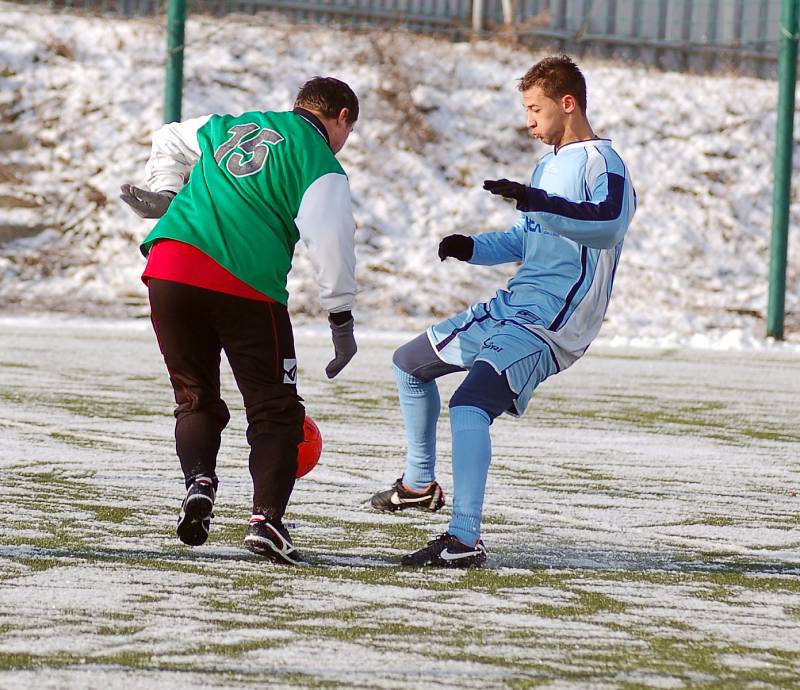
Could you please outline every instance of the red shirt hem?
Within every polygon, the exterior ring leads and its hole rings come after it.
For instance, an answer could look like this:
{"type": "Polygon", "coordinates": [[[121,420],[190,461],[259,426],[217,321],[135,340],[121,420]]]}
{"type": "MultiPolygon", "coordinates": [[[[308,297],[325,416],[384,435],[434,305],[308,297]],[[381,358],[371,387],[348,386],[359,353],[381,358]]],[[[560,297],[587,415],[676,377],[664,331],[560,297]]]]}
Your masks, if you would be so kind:
{"type": "Polygon", "coordinates": [[[163,239],[155,242],[150,251],[145,269],[142,275],[143,282],[147,283],[149,279],[158,279],[171,281],[258,301],[272,302],[276,301],[260,292],[231,273],[208,255],[192,245],[177,240],[163,239]]]}

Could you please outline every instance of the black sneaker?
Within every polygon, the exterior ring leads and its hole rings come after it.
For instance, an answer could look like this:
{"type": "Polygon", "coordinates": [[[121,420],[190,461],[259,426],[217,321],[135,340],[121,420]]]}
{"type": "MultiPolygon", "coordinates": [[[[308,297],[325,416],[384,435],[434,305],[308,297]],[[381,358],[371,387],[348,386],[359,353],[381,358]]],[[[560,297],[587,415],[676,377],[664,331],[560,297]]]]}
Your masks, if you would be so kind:
{"type": "Polygon", "coordinates": [[[391,512],[412,508],[435,512],[445,505],[445,499],[440,485],[434,480],[423,492],[415,492],[403,486],[403,476],[395,481],[391,489],[374,494],[371,499],[371,506],[378,511],[391,512]]]}
{"type": "Polygon", "coordinates": [[[183,501],[177,524],[177,535],[183,543],[192,546],[198,546],[204,544],[208,538],[216,492],[211,479],[204,476],[196,477],[190,486],[183,501]]]}
{"type": "Polygon", "coordinates": [[[276,524],[268,520],[262,515],[255,514],[251,517],[244,541],[245,548],[252,552],[266,557],[278,563],[294,565],[303,564],[305,560],[299,551],[293,545],[286,528],[280,521],[276,524]]]}
{"type": "Polygon", "coordinates": [[[430,541],[428,545],[417,551],[401,557],[401,566],[431,566],[451,568],[464,568],[479,567],[487,561],[487,551],[480,538],[474,547],[469,547],[447,532],[430,541]]]}

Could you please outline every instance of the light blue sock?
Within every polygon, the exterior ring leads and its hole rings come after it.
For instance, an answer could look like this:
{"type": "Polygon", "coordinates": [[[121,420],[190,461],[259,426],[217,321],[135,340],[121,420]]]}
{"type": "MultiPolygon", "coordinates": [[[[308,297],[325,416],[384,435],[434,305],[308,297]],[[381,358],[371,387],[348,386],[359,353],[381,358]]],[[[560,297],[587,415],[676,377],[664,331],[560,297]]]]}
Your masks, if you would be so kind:
{"type": "Polygon", "coordinates": [[[484,410],[471,406],[458,406],[450,408],[452,440],[452,466],[454,487],[451,519],[448,532],[464,543],[470,546],[474,545],[480,537],[483,503],[486,483],[491,457],[491,442],[489,430],[491,419],[484,410]]]}
{"type": "Polygon", "coordinates": [[[411,489],[422,490],[435,480],[436,440],[436,426],[440,412],[441,403],[436,381],[426,383],[394,366],[395,375],[408,443],[407,463],[403,483],[411,489]]]}

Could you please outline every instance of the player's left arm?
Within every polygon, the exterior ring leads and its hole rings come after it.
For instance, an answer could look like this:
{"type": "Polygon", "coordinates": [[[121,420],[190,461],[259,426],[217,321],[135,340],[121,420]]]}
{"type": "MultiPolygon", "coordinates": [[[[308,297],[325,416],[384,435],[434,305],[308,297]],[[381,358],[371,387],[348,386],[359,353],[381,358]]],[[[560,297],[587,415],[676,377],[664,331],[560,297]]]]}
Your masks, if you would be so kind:
{"type": "Polygon", "coordinates": [[[355,227],[349,183],[347,177],[341,173],[328,173],[315,180],[304,193],[295,221],[301,238],[307,247],[309,258],[315,270],[320,291],[319,297],[322,308],[328,311],[335,356],[326,367],[326,375],[332,379],[346,366],[356,353],[357,347],[354,335],[354,322],[352,311],[357,289],[355,275],[356,262],[355,251],[355,227]]]}
{"type": "Polygon", "coordinates": [[[584,201],[572,201],[556,195],[552,195],[539,188],[530,187],[506,180],[486,181],[484,187],[493,193],[517,200],[517,207],[545,229],[592,248],[611,249],[624,237],[636,206],[636,197],[624,164],[618,156],[605,153],[592,158],[587,166],[585,181],[588,199],[584,201]]]}

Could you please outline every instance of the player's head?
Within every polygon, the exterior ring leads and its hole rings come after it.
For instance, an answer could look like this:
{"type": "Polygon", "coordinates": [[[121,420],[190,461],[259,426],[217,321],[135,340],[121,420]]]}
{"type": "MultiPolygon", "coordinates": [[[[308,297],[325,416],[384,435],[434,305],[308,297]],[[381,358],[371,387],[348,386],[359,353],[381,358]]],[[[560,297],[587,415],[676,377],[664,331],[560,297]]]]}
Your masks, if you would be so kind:
{"type": "Polygon", "coordinates": [[[316,114],[326,127],[334,153],[338,153],[344,145],[359,115],[359,105],[357,96],[345,82],[332,77],[322,77],[316,76],[306,82],[300,89],[295,100],[295,107],[302,107],[316,114]]]}
{"type": "Polygon", "coordinates": [[[533,65],[519,81],[519,89],[522,93],[524,105],[527,111],[527,125],[533,137],[540,139],[546,144],[559,145],[571,119],[585,119],[587,101],[585,80],[580,70],[568,55],[547,57],[533,65]]]}

